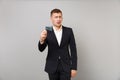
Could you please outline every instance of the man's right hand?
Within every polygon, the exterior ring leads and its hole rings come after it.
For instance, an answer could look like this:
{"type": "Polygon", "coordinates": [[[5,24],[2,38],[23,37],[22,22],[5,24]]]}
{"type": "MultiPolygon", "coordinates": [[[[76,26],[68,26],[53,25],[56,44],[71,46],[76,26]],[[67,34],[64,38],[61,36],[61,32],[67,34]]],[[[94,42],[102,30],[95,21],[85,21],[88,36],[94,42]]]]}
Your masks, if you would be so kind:
{"type": "Polygon", "coordinates": [[[40,43],[43,44],[47,36],[47,31],[45,30],[43,30],[40,35],[40,43]]]}

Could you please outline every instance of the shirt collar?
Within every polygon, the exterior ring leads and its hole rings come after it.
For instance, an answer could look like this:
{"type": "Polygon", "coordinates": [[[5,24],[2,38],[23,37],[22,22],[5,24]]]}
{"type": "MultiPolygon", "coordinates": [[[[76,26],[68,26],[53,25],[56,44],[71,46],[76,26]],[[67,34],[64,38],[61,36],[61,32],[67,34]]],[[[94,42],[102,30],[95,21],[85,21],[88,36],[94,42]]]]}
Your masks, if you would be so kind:
{"type": "Polygon", "coordinates": [[[53,27],[54,32],[55,31],[61,31],[62,29],[62,24],[61,27],[57,30],[56,29],[54,25],[53,27]]]}

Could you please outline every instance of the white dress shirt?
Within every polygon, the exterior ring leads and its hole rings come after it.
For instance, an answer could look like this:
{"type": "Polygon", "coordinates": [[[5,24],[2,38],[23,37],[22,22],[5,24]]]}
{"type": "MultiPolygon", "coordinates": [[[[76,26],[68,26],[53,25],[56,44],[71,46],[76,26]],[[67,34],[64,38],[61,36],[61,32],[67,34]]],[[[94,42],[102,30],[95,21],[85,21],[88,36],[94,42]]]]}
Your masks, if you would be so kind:
{"type": "Polygon", "coordinates": [[[55,35],[57,39],[57,41],[60,47],[62,36],[62,25],[57,31],[54,25],[53,28],[55,35]]]}

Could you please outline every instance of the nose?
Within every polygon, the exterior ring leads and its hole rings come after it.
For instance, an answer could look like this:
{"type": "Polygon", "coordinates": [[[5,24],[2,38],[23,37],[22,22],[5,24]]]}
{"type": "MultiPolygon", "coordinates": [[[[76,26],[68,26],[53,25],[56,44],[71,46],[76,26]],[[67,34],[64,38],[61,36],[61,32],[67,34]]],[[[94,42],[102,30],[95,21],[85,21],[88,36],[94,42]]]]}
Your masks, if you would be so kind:
{"type": "Polygon", "coordinates": [[[60,20],[59,16],[57,19],[58,20],[60,20]]]}

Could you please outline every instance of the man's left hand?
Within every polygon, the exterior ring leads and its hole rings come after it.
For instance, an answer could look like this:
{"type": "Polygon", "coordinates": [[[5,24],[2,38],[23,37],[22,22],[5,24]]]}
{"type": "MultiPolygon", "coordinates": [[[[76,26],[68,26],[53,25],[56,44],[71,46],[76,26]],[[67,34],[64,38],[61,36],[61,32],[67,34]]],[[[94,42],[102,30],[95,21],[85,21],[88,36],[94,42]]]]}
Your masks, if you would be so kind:
{"type": "Polygon", "coordinates": [[[71,70],[71,77],[75,77],[77,73],[77,71],[75,70],[71,70]]]}

